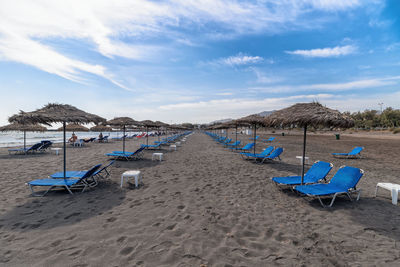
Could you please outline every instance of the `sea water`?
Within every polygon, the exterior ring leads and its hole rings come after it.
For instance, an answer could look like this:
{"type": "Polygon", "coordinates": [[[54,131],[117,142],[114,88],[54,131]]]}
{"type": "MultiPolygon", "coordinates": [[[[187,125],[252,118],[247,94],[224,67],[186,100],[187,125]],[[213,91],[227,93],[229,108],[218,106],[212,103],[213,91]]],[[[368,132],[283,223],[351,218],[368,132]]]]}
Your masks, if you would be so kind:
{"type": "MultiPolygon", "coordinates": [[[[26,145],[32,145],[39,142],[43,140],[48,140],[54,143],[63,143],[63,132],[53,131],[47,131],[45,132],[26,132],[26,145]]],[[[8,132],[0,132],[0,147],[10,147],[23,146],[24,142],[24,133],[19,131],[12,131],[8,132]]],[[[80,140],[81,139],[95,137],[97,138],[101,132],[74,132],[80,140]]],[[[109,138],[118,137],[122,137],[124,133],[120,132],[102,132],[103,136],[109,136],[109,138]]],[[[66,135],[67,141],[71,137],[72,133],[67,131],[66,135]]],[[[137,132],[127,132],[127,136],[135,134],[137,132]]]]}

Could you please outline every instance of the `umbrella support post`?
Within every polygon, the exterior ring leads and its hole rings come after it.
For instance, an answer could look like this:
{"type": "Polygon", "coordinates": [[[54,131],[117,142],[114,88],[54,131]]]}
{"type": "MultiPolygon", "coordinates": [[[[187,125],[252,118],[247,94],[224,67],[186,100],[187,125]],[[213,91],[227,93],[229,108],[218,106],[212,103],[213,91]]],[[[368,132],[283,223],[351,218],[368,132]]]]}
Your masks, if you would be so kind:
{"type": "Polygon", "coordinates": [[[26,130],[24,130],[24,151],[26,151],[26,130]]]}
{"type": "Polygon", "coordinates": [[[255,154],[256,150],[256,124],[254,124],[254,143],[253,154],[255,154]]]}
{"type": "Polygon", "coordinates": [[[125,153],[125,129],[126,129],[124,124],[123,129],[123,153],[125,153]]]}
{"type": "Polygon", "coordinates": [[[307,125],[305,125],[304,128],[304,133],[303,148],[302,165],[302,170],[301,181],[301,185],[303,185],[304,181],[305,164],[305,160],[306,146],[306,137],[307,129],[307,125]]]}
{"type": "Polygon", "coordinates": [[[63,154],[64,158],[63,169],[63,176],[65,180],[66,176],[66,123],[64,120],[63,125],[63,154]]]}
{"type": "Polygon", "coordinates": [[[235,144],[235,150],[237,150],[237,124],[235,124],[235,142],[236,146],[235,144]]]}
{"type": "Polygon", "coordinates": [[[146,126],[146,145],[148,145],[148,126],[146,126]]]}

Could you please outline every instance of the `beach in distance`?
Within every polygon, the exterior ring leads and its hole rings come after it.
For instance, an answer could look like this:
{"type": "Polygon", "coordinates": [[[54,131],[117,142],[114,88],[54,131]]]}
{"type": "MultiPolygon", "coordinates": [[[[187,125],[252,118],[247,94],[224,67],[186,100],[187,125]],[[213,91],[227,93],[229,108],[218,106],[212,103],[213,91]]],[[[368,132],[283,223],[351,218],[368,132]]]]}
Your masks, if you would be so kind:
{"type": "MultiPolygon", "coordinates": [[[[328,175],[328,180],[344,165],[362,168],[365,172],[357,187],[362,190],[360,201],[351,201],[345,196],[338,197],[332,208],[323,208],[317,200],[299,196],[290,190],[282,190],[272,183],[271,176],[299,175],[301,171],[300,161],[296,156],[302,155],[302,131],[285,131],[284,137],[278,129],[275,133],[260,131],[256,148],[257,152],[271,145],[285,148],[280,161],[258,164],[244,159],[237,153],[218,144],[209,136],[200,131],[195,131],[174,151],[167,146],[158,151],[146,150],[141,161],[117,161],[112,165],[110,178],[101,179],[98,186],[83,193],[68,194],[66,190],[56,190],[43,197],[31,197],[29,188],[25,183],[62,170],[63,157],[51,151],[26,155],[9,155],[6,148],[0,148],[0,266],[266,266],[374,266],[379,265],[396,266],[400,260],[400,209],[391,203],[390,192],[382,190],[375,199],[375,187],[378,182],[399,182],[398,152],[400,148],[400,136],[391,134],[379,134],[352,132],[341,133],[340,140],[335,140],[335,132],[309,133],[307,137],[307,157],[306,171],[316,159],[332,163],[334,167],[328,175]],[[126,181],[120,189],[121,174],[128,170],[140,170],[143,177],[143,184],[138,188],[126,181]],[[363,146],[364,150],[360,159],[333,158],[331,152],[349,152],[354,146],[363,146]],[[152,161],[153,152],[163,152],[163,161],[152,161]],[[262,139],[274,136],[275,141],[263,144],[262,139]]],[[[122,148],[122,141],[113,141],[109,143],[89,143],[82,147],[67,146],[67,170],[86,170],[96,164],[107,164],[109,160],[105,154],[122,148]]],[[[126,151],[134,151],[145,143],[145,139],[127,139],[126,151]]],[[[249,135],[239,134],[238,139],[244,144],[250,142],[249,135]]],[[[234,130],[230,129],[227,136],[235,139],[234,130]]],[[[156,141],[158,137],[150,137],[149,143],[156,141]]]]}

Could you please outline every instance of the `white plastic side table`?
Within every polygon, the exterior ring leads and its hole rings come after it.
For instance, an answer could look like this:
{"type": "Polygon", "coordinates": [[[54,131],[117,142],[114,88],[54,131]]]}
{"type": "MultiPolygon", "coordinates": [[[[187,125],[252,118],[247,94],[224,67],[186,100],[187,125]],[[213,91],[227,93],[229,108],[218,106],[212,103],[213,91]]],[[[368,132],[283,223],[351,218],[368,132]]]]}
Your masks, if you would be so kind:
{"type": "Polygon", "coordinates": [[[51,148],[51,150],[55,152],[56,155],[59,155],[59,151],[63,148],[51,148]]]}
{"type": "Polygon", "coordinates": [[[378,188],[382,188],[387,190],[391,192],[392,202],[393,205],[397,205],[398,201],[398,194],[400,190],[400,186],[399,184],[389,183],[378,183],[376,186],[375,194],[375,198],[377,196],[378,188]]]}
{"type": "Polygon", "coordinates": [[[152,160],[153,162],[155,158],[158,157],[159,161],[162,161],[163,155],[163,153],[153,153],[152,156],[152,160]]]}
{"type": "Polygon", "coordinates": [[[170,145],[169,150],[175,150],[176,151],[177,150],[177,146],[175,145],[170,145]]]}
{"type": "Polygon", "coordinates": [[[140,179],[141,184],[143,181],[141,174],[142,173],[138,170],[131,170],[129,171],[125,171],[121,176],[121,183],[120,187],[122,188],[124,179],[128,180],[129,178],[134,177],[135,181],[135,188],[139,187],[138,186],[139,180],[140,179]]]}
{"type": "MultiPolygon", "coordinates": [[[[301,156],[296,156],[297,159],[300,159],[300,164],[303,164],[303,157],[301,156]]],[[[305,157],[305,160],[306,164],[309,164],[309,157],[305,157]]]]}

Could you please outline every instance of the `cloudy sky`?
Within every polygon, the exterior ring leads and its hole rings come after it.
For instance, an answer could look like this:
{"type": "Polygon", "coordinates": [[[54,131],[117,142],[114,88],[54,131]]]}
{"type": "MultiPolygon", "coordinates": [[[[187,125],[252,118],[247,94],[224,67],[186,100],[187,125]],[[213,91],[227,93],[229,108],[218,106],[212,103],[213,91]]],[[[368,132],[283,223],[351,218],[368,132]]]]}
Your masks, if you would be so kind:
{"type": "Polygon", "coordinates": [[[378,103],[400,109],[400,1],[358,0],[183,0],[157,1],[135,0],[71,0],[67,1],[43,0],[5,0],[0,2],[0,88],[1,92],[0,125],[5,124],[8,117],[20,110],[30,111],[50,102],[67,103],[108,118],[116,116],[129,116],[138,120],[149,119],[169,122],[206,122],[223,118],[236,118],[253,113],[287,107],[293,103],[317,100],[330,107],[345,111],[354,111],[379,108],[378,103]]]}

